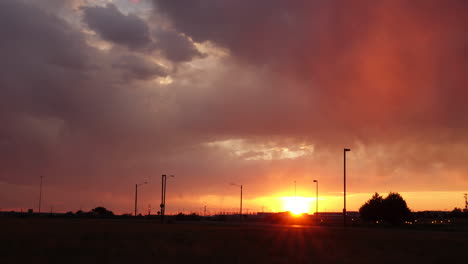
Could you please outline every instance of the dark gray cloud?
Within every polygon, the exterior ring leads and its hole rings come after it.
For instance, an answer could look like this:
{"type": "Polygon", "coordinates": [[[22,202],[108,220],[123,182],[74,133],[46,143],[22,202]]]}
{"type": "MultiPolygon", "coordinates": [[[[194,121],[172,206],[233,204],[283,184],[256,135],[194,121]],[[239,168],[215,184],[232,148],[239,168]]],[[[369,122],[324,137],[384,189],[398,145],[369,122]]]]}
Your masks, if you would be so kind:
{"type": "Polygon", "coordinates": [[[75,99],[79,97],[80,91],[79,87],[84,84],[83,80],[86,76],[86,69],[89,65],[88,54],[85,50],[84,41],[81,36],[69,28],[63,21],[39,11],[35,8],[18,1],[2,1],[0,5],[1,35],[6,36],[0,44],[0,53],[2,58],[0,76],[0,121],[8,126],[3,127],[0,133],[2,143],[0,155],[5,162],[1,169],[1,178],[12,182],[24,180],[32,170],[42,167],[50,157],[50,150],[53,144],[49,144],[50,137],[59,136],[63,119],[78,121],[82,107],[75,99]]]}
{"type": "Polygon", "coordinates": [[[127,73],[125,74],[128,79],[133,79],[146,80],[158,77],[164,77],[168,75],[167,71],[164,67],[153,62],[140,56],[132,55],[127,55],[119,58],[113,65],[113,67],[118,68],[123,70],[127,73]]]}
{"type": "Polygon", "coordinates": [[[84,20],[92,30],[96,31],[103,39],[117,44],[122,45],[134,50],[150,51],[154,49],[159,50],[167,59],[176,63],[190,61],[195,57],[201,56],[201,54],[192,42],[184,36],[176,32],[159,29],[153,32],[156,43],[152,39],[148,22],[132,14],[125,15],[113,4],[108,4],[104,7],[98,6],[86,6],[82,8],[84,12],[84,20]]]}
{"type": "Polygon", "coordinates": [[[154,0],[156,11],[168,16],[176,30],[187,35],[197,42],[211,41],[230,50],[234,58],[240,62],[269,67],[275,78],[283,79],[289,94],[299,94],[306,103],[300,113],[311,113],[319,127],[331,127],[342,126],[358,130],[369,126],[386,127],[392,130],[407,129],[417,131],[430,128],[439,129],[457,127],[466,130],[468,126],[465,116],[468,111],[468,106],[461,99],[468,95],[465,86],[468,81],[464,71],[468,69],[466,54],[468,40],[464,27],[468,22],[463,13],[468,10],[468,4],[464,1],[357,1],[292,1],[273,0],[243,1],[227,0],[223,1],[209,0],[154,0]]]}
{"type": "Polygon", "coordinates": [[[59,108],[65,113],[65,109],[73,107],[71,102],[61,101],[62,91],[69,90],[66,92],[75,92],[74,88],[81,83],[90,67],[88,57],[93,55],[87,52],[82,36],[69,28],[66,24],[57,18],[45,14],[20,2],[10,1],[1,2],[1,23],[0,32],[4,37],[0,45],[2,56],[2,68],[0,81],[2,89],[2,113],[13,111],[35,112],[41,114],[47,114],[59,108]],[[28,20],[20,19],[28,16],[28,20]]]}
{"type": "Polygon", "coordinates": [[[181,0],[154,0],[158,12],[169,16],[177,30],[188,35],[196,42],[212,41],[230,49],[238,55],[242,54],[252,60],[259,58],[267,58],[276,59],[284,53],[299,48],[293,44],[310,39],[310,35],[301,34],[307,16],[313,17],[317,11],[312,9],[304,10],[306,1],[298,1],[290,2],[279,0],[242,1],[228,0],[222,1],[210,0],[206,1],[200,0],[191,1],[181,0]],[[287,36],[295,36],[288,40],[287,36]]]}
{"type": "MultiPolygon", "coordinates": [[[[453,145],[466,145],[468,128],[468,106],[462,100],[468,96],[466,88],[468,65],[467,55],[468,40],[464,27],[468,22],[464,14],[468,9],[465,1],[274,1],[214,1],[154,0],[156,12],[167,15],[176,30],[199,42],[211,42],[228,49],[240,68],[230,68],[224,72],[211,69],[215,77],[208,82],[198,82],[206,88],[198,87],[196,82],[174,82],[174,89],[186,85],[194,89],[189,95],[178,98],[185,118],[179,120],[182,127],[201,133],[214,134],[218,136],[247,138],[276,136],[301,138],[306,142],[317,142],[317,152],[340,154],[336,150],[348,145],[355,149],[361,144],[374,152],[360,153],[361,158],[368,155],[368,162],[360,170],[364,178],[379,176],[374,184],[415,176],[406,187],[399,184],[399,188],[431,188],[425,181],[443,181],[449,189],[446,177],[466,184],[466,166],[445,150],[453,145]],[[432,164],[443,163],[446,173],[435,171],[432,164]],[[380,151],[382,159],[371,157],[380,151]]],[[[336,175],[338,171],[324,169],[320,175],[336,175]]],[[[324,159],[325,168],[334,167],[324,159]]],[[[466,151],[460,150],[458,155],[466,157],[466,151]]]]}
{"type": "Polygon", "coordinates": [[[189,61],[196,57],[202,56],[193,43],[186,37],[176,32],[172,31],[159,30],[155,33],[157,40],[156,47],[161,50],[164,56],[168,59],[175,62],[180,62],[189,61]]]}
{"type": "Polygon", "coordinates": [[[39,173],[47,174],[58,183],[79,183],[85,178],[90,179],[103,180],[95,175],[112,175],[112,173],[101,174],[111,159],[107,152],[116,152],[114,158],[132,149],[151,148],[152,144],[143,140],[145,133],[156,135],[158,121],[148,122],[153,111],[159,107],[156,93],[140,93],[129,83],[122,83],[121,78],[130,73],[134,78],[146,78],[165,75],[161,69],[142,59],[130,56],[122,63],[127,65],[125,69],[114,70],[109,62],[114,62],[125,55],[115,50],[111,53],[101,52],[87,45],[84,36],[79,32],[62,20],[46,13],[34,6],[17,1],[2,1],[0,5],[0,33],[6,37],[0,44],[0,55],[3,59],[0,65],[0,123],[5,124],[0,131],[0,156],[4,162],[0,169],[0,179],[12,183],[25,183],[39,173]],[[114,147],[121,150],[110,151],[114,147]],[[154,102],[154,106],[147,102],[154,102]],[[65,178],[59,176],[66,174],[65,178]]]}
{"type": "Polygon", "coordinates": [[[149,28],[145,21],[136,16],[131,14],[125,15],[119,11],[117,7],[113,4],[107,4],[105,7],[97,6],[92,7],[88,6],[83,7],[84,15],[84,21],[88,24],[90,28],[97,32],[104,39],[111,42],[126,46],[132,49],[138,49],[147,47],[151,42],[151,40],[149,28]]]}

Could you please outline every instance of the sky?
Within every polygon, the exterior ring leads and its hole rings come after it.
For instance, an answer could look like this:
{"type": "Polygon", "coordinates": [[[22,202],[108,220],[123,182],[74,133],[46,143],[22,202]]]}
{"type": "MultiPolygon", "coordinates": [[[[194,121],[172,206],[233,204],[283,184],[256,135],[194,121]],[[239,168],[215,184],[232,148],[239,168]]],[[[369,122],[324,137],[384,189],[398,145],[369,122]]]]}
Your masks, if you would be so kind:
{"type": "Polygon", "coordinates": [[[343,207],[343,147],[352,149],[347,154],[347,178],[348,210],[357,210],[375,191],[385,195],[389,192],[401,192],[411,210],[451,210],[455,207],[464,207],[463,193],[468,192],[468,33],[468,2],[461,0],[355,0],[43,0],[0,0],[0,162],[0,210],[37,210],[40,176],[44,176],[42,209],[64,212],[103,206],[117,213],[133,212],[134,185],[147,181],[139,190],[139,212],[146,212],[149,204],[156,213],[160,203],[161,174],[176,175],[167,182],[166,213],[200,212],[205,205],[208,213],[238,211],[240,187],[232,184],[243,185],[244,211],[285,211],[294,196],[310,206],[305,211],[315,212],[315,179],[319,180],[319,211],[341,211],[343,207]]]}

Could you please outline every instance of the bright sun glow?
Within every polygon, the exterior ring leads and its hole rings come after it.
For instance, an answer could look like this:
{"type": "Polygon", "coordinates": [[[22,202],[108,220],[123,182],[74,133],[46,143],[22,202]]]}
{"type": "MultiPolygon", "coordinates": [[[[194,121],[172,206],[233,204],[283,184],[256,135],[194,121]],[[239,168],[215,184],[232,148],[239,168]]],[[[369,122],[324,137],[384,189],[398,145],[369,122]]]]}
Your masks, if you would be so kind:
{"type": "Polygon", "coordinates": [[[314,200],[314,198],[303,197],[297,196],[299,197],[282,197],[283,203],[283,210],[285,211],[289,211],[295,215],[299,215],[305,213],[309,213],[311,209],[312,203],[314,200]]]}

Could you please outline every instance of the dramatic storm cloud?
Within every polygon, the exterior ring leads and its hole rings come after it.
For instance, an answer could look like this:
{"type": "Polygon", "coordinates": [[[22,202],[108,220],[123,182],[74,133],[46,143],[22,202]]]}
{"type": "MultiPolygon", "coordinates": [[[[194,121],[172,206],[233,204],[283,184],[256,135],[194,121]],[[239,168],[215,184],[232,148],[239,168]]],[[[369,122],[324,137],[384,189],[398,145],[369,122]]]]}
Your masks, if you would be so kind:
{"type": "MultiPolygon", "coordinates": [[[[197,123],[204,123],[209,115],[224,133],[272,135],[307,137],[319,149],[339,148],[345,145],[363,149],[367,163],[360,173],[379,178],[416,180],[411,189],[427,188],[438,189],[427,181],[436,181],[462,189],[467,180],[464,160],[468,154],[464,149],[453,146],[467,146],[468,106],[462,101],[468,96],[466,71],[468,67],[467,52],[468,38],[464,32],[468,22],[463,13],[468,10],[468,5],[463,1],[359,1],[355,2],[345,1],[211,1],[155,0],[156,9],[167,16],[175,28],[199,42],[212,42],[229,50],[242,64],[256,65],[249,69],[257,76],[259,71],[268,72],[260,85],[251,80],[237,76],[233,78],[224,77],[219,85],[229,88],[211,91],[216,95],[207,100],[210,106],[197,123]],[[443,164],[444,169],[439,171],[433,168],[434,164],[443,164]],[[224,95],[222,103],[217,99],[224,95]],[[459,175],[454,178],[448,174],[459,175]],[[369,149],[380,150],[376,153],[369,149]]],[[[393,185],[403,188],[396,180],[393,185]]]]}
{"type": "MultiPolygon", "coordinates": [[[[248,62],[272,67],[273,74],[287,80],[282,89],[295,90],[312,103],[308,113],[319,112],[326,121],[338,121],[346,127],[356,128],[371,124],[390,126],[396,124],[399,131],[404,127],[462,127],[466,130],[465,114],[468,108],[462,101],[467,94],[465,86],[467,79],[464,71],[468,68],[466,56],[468,37],[464,33],[467,20],[463,14],[468,8],[464,1],[448,1],[444,3],[437,1],[292,1],[271,0],[248,1],[212,1],[156,0],[158,11],[168,15],[176,29],[186,34],[198,42],[211,41],[229,49],[235,57],[248,62]]],[[[334,128],[337,122],[330,122],[334,128]]]]}
{"type": "Polygon", "coordinates": [[[156,76],[167,76],[166,70],[162,67],[152,62],[140,57],[134,56],[124,56],[119,58],[119,59],[113,66],[117,68],[122,68],[120,69],[128,70],[128,76],[132,78],[141,79],[146,79],[153,78],[156,76]]]}
{"type": "Polygon", "coordinates": [[[135,15],[125,15],[120,12],[114,4],[107,4],[106,7],[101,7],[97,6],[91,7],[84,7],[84,18],[86,22],[90,27],[101,35],[105,39],[115,43],[127,46],[131,48],[139,48],[147,46],[151,42],[148,25],[135,15]]]}
{"type": "Polygon", "coordinates": [[[186,37],[181,35],[176,32],[172,31],[164,31],[162,30],[156,33],[158,39],[157,42],[156,47],[160,49],[167,59],[176,62],[180,62],[189,61],[193,58],[202,55],[196,48],[193,43],[186,38],[186,37]]]}
{"type": "Polygon", "coordinates": [[[0,109],[0,191],[1,208],[28,208],[34,206],[39,176],[46,176],[45,204],[62,211],[103,205],[118,212],[131,211],[134,184],[146,180],[152,183],[142,188],[141,202],[159,205],[159,176],[164,173],[177,175],[169,183],[169,211],[196,210],[204,204],[213,210],[231,210],[237,206],[237,189],[229,183],[244,183],[246,207],[255,210],[265,205],[268,210],[283,210],[273,201],[279,197],[291,195],[293,181],[297,181],[299,196],[312,196],[313,179],[320,179],[325,209],[339,211],[342,186],[342,149],[348,146],[350,205],[354,210],[367,199],[368,193],[394,191],[407,193],[412,209],[450,209],[462,202],[461,192],[468,188],[468,105],[464,102],[468,96],[468,36],[466,32],[468,5],[465,1],[417,1],[266,0],[244,1],[235,0],[45,1],[0,1],[0,109]],[[437,196],[439,203],[432,205],[424,199],[437,196]]]}

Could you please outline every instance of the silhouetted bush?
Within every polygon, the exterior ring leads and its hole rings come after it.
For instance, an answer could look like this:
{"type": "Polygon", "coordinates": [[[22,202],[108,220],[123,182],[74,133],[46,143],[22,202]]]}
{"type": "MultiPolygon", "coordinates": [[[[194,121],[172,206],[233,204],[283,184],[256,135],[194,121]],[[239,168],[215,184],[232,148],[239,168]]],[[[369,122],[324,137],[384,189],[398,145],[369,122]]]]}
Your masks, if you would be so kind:
{"type": "Polygon", "coordinates": [[[96,215],[97,214],[92,211],[90,212],[85,212],[81,210],[79,210],[75,213],[75,217],[85,218],[90,217],[95,217],[96,215]]]}
{"type": "Polygon", "coordinates": [[[411,212],[407,206],[406,202],[400,194],[391,192],[387,197],[383,198],[377,193],[374,194],[371,199],[366,202],[359,210],[361,218],[366,221],[373,221],[371,222],[383,221],[395,225],[403,223],[403,222],[411,219],[411,212]]]}
{"type": "Polygon", "coordinates": [[[111,211],[110,211],[103,207],[97,207],[93,209],[92,210],[91,212],[93,213],[97,216],[107,217],[114,216],[114,213],[111,211]]]}
{"type": "Polygon", "coordinates": [[[195,213],[189,214],[191,215],[186,215],[182,213],[180,213],[176,215],[175,219],[179,221],[197,221],[201,220],[201,217],[195,213]]]}

